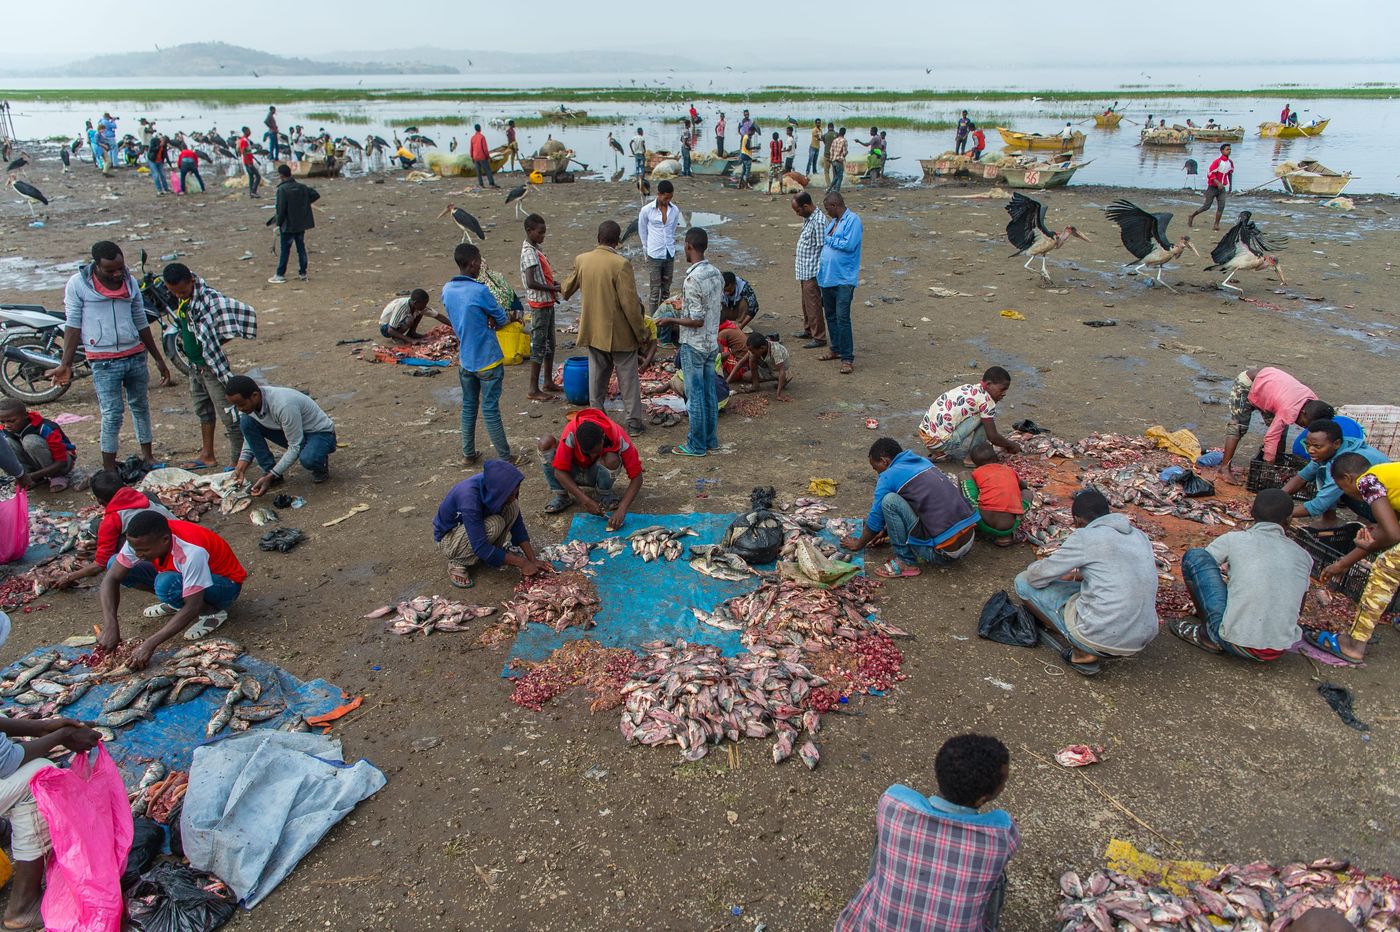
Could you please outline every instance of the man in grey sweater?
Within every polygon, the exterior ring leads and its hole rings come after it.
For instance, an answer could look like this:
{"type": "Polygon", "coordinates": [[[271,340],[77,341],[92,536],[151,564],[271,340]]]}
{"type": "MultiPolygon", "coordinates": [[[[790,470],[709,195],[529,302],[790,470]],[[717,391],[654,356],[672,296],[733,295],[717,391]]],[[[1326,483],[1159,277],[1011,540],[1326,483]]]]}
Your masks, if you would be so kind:
{"type": "Polygon", "coordinates": [[[336,450],[336,437],[333,421],[310,397],[294,389],[283,387],[261,386],[248,376],[234,376],[226,385],[226,400],[240,412],[240,427],[245,442],[235,469],[235,478],[242,483],[249,464],[256,460],[264,474],[252,485],[251,494],[257,497],[282,480],[293,464],[299,461],[312,475],[313,482],[320,483],[329,479],[328,456],[336,450]],[[286,448],[282,457],[275,461],[269,449],[269,443],[286,448]]]}
{"type": "Polygon", "coordinates": [[[1015,579],[1015,590],[1042,627],[1041,641],[1057,650],[1073,670],[1087,676],[1097,674],[1101,657],[1130,657],[1145,648],[1157,634],[1158,623],[1155,606],[1158,578],[1150,540],[1123,515],[1111,513],[1107,499],[1098,490],[1082,489],[1075,495],[1071,512],[1076,529],[1054,553],[1033,563],[1015,579]],[[1052,632],[1059,632],[1069,643],[1065,647],[1052,632]]]}

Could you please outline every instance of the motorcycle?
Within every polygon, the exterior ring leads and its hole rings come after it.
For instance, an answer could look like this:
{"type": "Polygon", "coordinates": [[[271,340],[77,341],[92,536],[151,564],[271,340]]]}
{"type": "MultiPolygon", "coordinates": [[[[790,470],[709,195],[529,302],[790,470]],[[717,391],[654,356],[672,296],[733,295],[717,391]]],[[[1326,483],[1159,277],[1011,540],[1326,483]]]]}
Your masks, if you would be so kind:
{"type": "MultiPolygon", "coordinates": [[[[0,392],[29,404],[40,404],[53,401],[65,394],[71,382],[61,385],[52,381],[45,373],[61,364],[66,316],[63,310],[50,310],[41,305],[0,303],[0,392]]],[[[174,311],[178,303],[159,276],[146,271],[147,253],[141,252],[141,276],[139,283],[149,325],[158,329],[164,355],[177,370],[186,375],[190,373],[190,363],[184,353],[174,319],[174,311]]],[[[81,343],[75,351],[72,367],[73,380],[92,375],[81,343]]]]}

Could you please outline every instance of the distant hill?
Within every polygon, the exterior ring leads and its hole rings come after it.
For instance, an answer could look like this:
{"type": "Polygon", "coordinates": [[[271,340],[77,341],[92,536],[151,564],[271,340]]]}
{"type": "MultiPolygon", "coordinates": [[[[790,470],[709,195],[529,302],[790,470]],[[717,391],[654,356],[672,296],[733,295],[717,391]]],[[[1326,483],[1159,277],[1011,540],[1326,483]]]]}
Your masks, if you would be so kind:
{"type": "Polygon", "coordinates": [[[469,76],[474,73],[489,74],[609,73],[657,73],[672,69],[679,71],[696,71],[707,67],[694,60],[679,58],[675,55],[613,50],[570,50],[566,56],[556,52],[526,53],[478,50],[457,50],[434,47],[417,47],[406,49],[382,50],[354,50],[314,55],[314,60],[346,64],[388,60],[417,62],[445,67],[469,76]]]}
{"type": "MultiPolygon", "coordinates": [[[[270,76],[392,74],[453,74],[461,70],[450,65],[418,61],[399,57],[393,53],[382,53],[373,60],[345,61],[287,57],[219,42],[187,44],[144,51],[97,56],[60,67],[23,71],[26,76],[99,77],[147,77],[161,75],[197,76],[270,76]]],[[[17,74],[19,69],[6,69],[17,74]]]]}

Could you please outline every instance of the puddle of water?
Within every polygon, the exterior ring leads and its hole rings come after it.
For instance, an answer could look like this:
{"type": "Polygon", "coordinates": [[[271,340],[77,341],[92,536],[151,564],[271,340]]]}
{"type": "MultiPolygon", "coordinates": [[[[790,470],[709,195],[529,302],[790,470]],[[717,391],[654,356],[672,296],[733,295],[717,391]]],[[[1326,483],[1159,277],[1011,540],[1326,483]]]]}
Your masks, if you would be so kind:
{"type": "Polygon", "coordinates": [[[977,349],[983,358],[978,367],[1000,365],[1013,375],[1013,384],[1031,389],[1039,389],[1042,383],[1039,372],[1022,357],[1006,351],[992,348],[986,336],[979,336],[964,341],[977,349]]]}
{"type": "Polygon", "coordinates": [[[701,211],[694,211],[689,217],[689,226],[695,226],[702,227],[707,229],[713,227],[725,224],[730,222],[730,218],[724,216],[716,213],[701,211]]]}
{"type": "Polygon", "coordinates": [[[1215,405],[1223,403],[1229,380],[1212,373],[1191,355],[1182,353],[1175,358],[1177,362],[1195,373],[1191,381],[1193,392],[1202,403],[1215,405]]]}
{"type": "Polygon", "coordinates": [[[0,258],[0,290],[41,291],[63,287],[71,276],[77,269],[80,263],[72,262],[49,265],[43,264],[17,256],[0,258]]]}

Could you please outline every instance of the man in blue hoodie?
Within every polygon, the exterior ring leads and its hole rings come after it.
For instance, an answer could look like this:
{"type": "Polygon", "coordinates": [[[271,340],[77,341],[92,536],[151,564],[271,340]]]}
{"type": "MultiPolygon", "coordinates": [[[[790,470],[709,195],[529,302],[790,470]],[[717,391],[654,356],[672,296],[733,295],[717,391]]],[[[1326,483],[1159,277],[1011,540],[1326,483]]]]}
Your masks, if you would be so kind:
{"type": "Polygon", "coordinates": [[[1340,423],[1330,418],[1313,420],[1308,426],[1304,439],[1304,447],[1311,461],[1285,483],[1282,490],[1290,495],[1298,494],[1310,480],[1316,484],[1316,494],[1308,501],[1294,506],[1293,517],[1300,520],[1325,518],[1334,519],[1337,505],[1345,505],[1366,522],[1374,523],[1375,519],[1371,507],[1362,501],[1345,495],[1332,477],[1332,465],[1338,455],[1345,453],[1358,453],[1373,466],[1389,462],[1385,454],[1366,443],[1364,436],[1348,436],[1340,423]]]}
{"type": "Polygon", "coordinates": [[[67,282],[64,299],[66,314],[64,343],[60,365],[45,374],[57,384],[68,384],[72,375],[72,364],[80,339],[90,368],[101,414],[100,445],[104,469],[117,470],[118,440],[126,405],[130,408],[145,467],[154,469],[153,439],[149,407],[147,353],[155,361],[162,386],[171,384],[171,375],[150,327],[137,279],[127,268],[122,251],[114,242],[100,241],[91,248],[92,263],[80,268],[67,282]]]}
{"type": "Polygon", "coordinates": [[[872,505],[860,537],[846,536],[839,543],[848,551],[860,550],[883,535],[887,535],[896,557],[875,570],[875,575],[886,578],[905,578],[921,575],[917,562],[946,565],[963,556],[972,548],[978,516],[954,482],[927,459],[909,451],[904,451],[895,439],[879,438],[871,447],[868,456],[870,465],[878,474],[872,505]]]}
{"type": "Polygon", "coordinates": [[[487,460],[482,472],[456,484],[442,501],[433,521],[434,539],[447,559],[450,579],[454,587],[466,589],[475,585],[468,568],[483,563],[495,568],[508,564],[519,569],[523,577],[552,571],[550,564],[538,559],[529,538],[518,503],[519,489],[524,477],[520,470],[506,460],[487,460]],[[523,556],[504,549],[511,545],[519,546],[523,556]]]}

